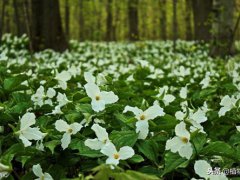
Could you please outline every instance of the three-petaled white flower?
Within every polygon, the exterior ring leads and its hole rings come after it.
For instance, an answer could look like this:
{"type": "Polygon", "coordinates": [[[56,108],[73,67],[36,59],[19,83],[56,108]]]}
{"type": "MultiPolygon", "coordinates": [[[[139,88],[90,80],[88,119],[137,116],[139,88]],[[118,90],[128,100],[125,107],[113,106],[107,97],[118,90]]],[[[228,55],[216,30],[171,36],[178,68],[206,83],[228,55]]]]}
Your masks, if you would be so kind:
{"type": "Polygon", "coordinates": [[[58,82],[59,83],[59,87],[63,89],[64,90],[68,89],[67,88],[67,80],[68,82],[71,78],[71,74],[67,71],[62,71],[61,73],[57,73],[57,74],[55,78],[58,82]]]}
{"type": "Polygon", "coordinates": [[[164,116],[165,114],[162,108],[156,103],[154,103],[154,105],[150,107],[146,110],[144,111],[136,107],[134,107],[126,106],[123,112],[124,113],[130,111],[134,113],[135,117],[138,121],[136,123],[136,132],[139,133],[138,139],[146,139],[147,136],[149,131],[149,126],[148,121],[154,119],[159,116],[164,116]]]}
{"type": "Polygon", "coordinates": [[[212,173],[213,171],[212,167],[210,165],[207,161],[203,160],[199,160],[195,162],[194,167],[195,173],[199,175],[200,177],[205,179],[208,180],[226,180],[228,179],[225,174],[222,173],[218,174],[214,174],[212,173]]]}
{"type": "Polygon", "coordinates": [[[39,129],[38,127],[33,128],[29,126],[31,126],[35,124],[36,122],[35,117],[36,119],[35,114],[27,112],[22,117],[20,121],[20,130],[16,133],[19,134],[19,137],[22,141],[25,147],[29,146],[33,143],[28,140],[41,140],[45,137],[46,133],[42,133],[39,129]]]}
{"type": "Polygon", "coordinates": [[[88,139],[83,143],[90,148],[95,150],[99,150],[103,148],[103,146],[104,146],[110,142],[107,131],[106,130],[106,129],[97,124],[94,124],[91,128],[95,133],[97,137],[97,138],[92,139],[88,139]]]}
{"type": "Polygon", "coordinates": [[[0,164],[0,179],[3,178],[4,178],[8,177],[9,173],[10,175],[11,169],[10,167],[5,165],[1,163],[0,164]]]}
{"type": "Polygon", "coordinates": [[[38,163],[37,165],[33,165],[32,169],[34,174],[39,178],[34,179],[37,180],[53,180],[52,176],[48,173],[45,172],[44,174],[41,167],[38,163]]]}
{"type": "Polygon", "coordinates": [[[231,97],[228,95],[227,95],[223,97],[220,103],[221,107],[222,106],[219,111],[218,113],[219,117],[224,116],[226,113],[227,112],[234,108],[238,99],[233,96],[231,97]]]}
{"type": "Polygon", "coordinates": [[[165,106],[167,106],[176,99],[175,98],[173,95],[169,94],[168,93],[169,87],[167,86],[163,86],[163,87],[159,89],[159,95],[158,93],[157,97],[162,97],[162,100],[165,106]]]}
{"type": "Polygon", "coordinates": [[[60,119],[55,122],[55,128],[60,132],[65,132],[61,140],[61,145],[63,149],[66,149],[70,143],[71,141],[71,135],[73,135],[77,133],[77,132],[81,130],[82,126],[81,124],[77,123],[76,122],[69,125],[68,123],[63,120],[60,119]]]}
{"type": "Polygon", "coordinates": [[[113,91],[108,92],[104,91],[100,91],[99,87],[96,84],[92,83],[88,83],[83,87],[85,87],[87,95],[92,99],[91,103],[93,111],[99,112],[105,109],[105,105],[107,104],[111,104],[117,102],[119,98],[117,98],[119,97],[112,92],[113,91]]]}
{"type": "Polygon", "coordinates": [[[108,156],[107,161],[106,159],[106,164],[117,165],[118,165],[120,160],[125,160],[131,158],[135,153],[133,149],[134,148],[128,147],[130,146],[125,146],[120,148],[118,152],[114,144],[110,142],[111,143],[106,144],[101,150],[101,154],[102,153],[107,156],[108,156]]]}
{"type": "Polygon", "coordinates": [[[189,141],[190,141],[190,134],[187,130],[186,128],[186,124],[184,122],[180,122],[175,128],[175,132],[176,136],[171,139],[167,140],[166,145],[166,150],[172,150],[170,151],[174,153],[178,152],[181,157],[186,157],[184,158],[190,159],[190,156],[191,158],[193,152],[191,144],[189,141]]]}
{"type": "Polygon", "coordinates": [[[36,93],[31,96],[31,100],[33,101],[35,106],[37,106],[37,105],[41,107],[42,106],[45,104],[47,104],[52,105],[52,101],[51,99],[56,95],[56,91],[52,88],[48,88],[47,92],[45,94],[44,88],[45,87],[41,86],[37,89],[36,93]]]}

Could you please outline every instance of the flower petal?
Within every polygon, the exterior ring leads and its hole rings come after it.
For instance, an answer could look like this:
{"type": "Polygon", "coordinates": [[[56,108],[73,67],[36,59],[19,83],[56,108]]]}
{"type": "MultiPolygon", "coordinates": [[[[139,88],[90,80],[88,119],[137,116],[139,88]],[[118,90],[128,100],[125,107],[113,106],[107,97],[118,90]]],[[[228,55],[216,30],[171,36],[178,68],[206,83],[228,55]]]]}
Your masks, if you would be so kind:
{"type": "Polygon", "coordinates": [[[133,148],[132,148],[128,146],[123,146],[125,147],[121,147],[119,151],[120,158],[121,160],[125,160],[132,157],[135,153],[134,152],[133,148]]]}
{"type": "Polygon", "coordinates": [[[109,157],[108,159],[107,157],[106,164],[110,164],[117,165],[119,164],[119,159],[115,159],[111,157],[109,157]]]}
{"type": "Polygon", "coordinates": [[[164,116],[165,114],[163,110],[164,109],[160,107],[160,106],[156,104],[150,107],[145,111],[144,112],[145,117],[146,115],[146,120],[148,120],[156,118],[158,116],[164,116]]]}
{"type": "Polygon", "coordinates": [[[97,138],[93,139],[89,139],[85,140],[84,145],[85,143],[85,146],[89,147],[91,149],[96,150],[100,150],[105,144],[97,139],[97,138]]]}
{"type": "Polygon", "coordinates": [[[71,134],[75,134],[79,131],[80,131],[83,126],[81,124],[74,122],[76,123],[72,123],[70,126],[71,129],[73,130],[71,134]]]}
{"type": "Polygon", "coordinates": [[[144,112],[140,109],[136,107],[126,106],[124,109],[123,113],[125,113],[129,111],[134,113],[135,116],[138,116],[142,113],[144,112]]]}
{"type": "Polygon", "coordinates": [[[84,76],[85,80],[89,83],[95,83],[95,78],[92,74],[91,72],[84,72],[84,76]]]}
{"type": "Polygon", "coordinates": [[[63,149],[66,149],[70,143],[71,141],[71,135],[68,133],[64,133],[62,138],[61,141],[62,144],[61,145],[63,149]]]}
{"type": "Polygon", "coordinates": [[[94,99],[92,99],[91,106],[92,104],[92,108],[95,112],[99,112],[105,109],[105,102],[103,100],[99,100],[97,101],[94,99]]]}
{"type": "Polygon", "coordinates": [[[100,95],[100,90],[98,86],[96,84],[92,83],[88,83],[84,85],[87,95],[92,99],[95,99],[96,97],[96,95],[100,95]]]}
{"type": "Polygon", "coordinates": [[[149,125],[147,120],[138,120],[136,123],[136,132],[139,133],[138,139],[146,139],[147,136],[149,132],[149,125]]]}
{"type": "Polygon", "coordinates": [[[184,122],[180,122],[180,123],[176,125],[175,130],[176,135],[180,137],[184,137],[188,139],[189,141],[190,137],[190,133],[189,133],[186,128],[186,124],[184,122]]]}
{"type": "Polygon", "coordinates": [[[31,146],[32,142],[31,142],[26,138],[22,135],[21,136],[20,134],[19,139],[21,139],[24,145],[24,147],[26,147],[31,146]]]}
{"type": "Polygon", "coordinates": [[[205,112],[200,109],[198,109],[190,118],[197,122],[197,123],[201,123],[207,121],[207,118],[205,112]]]}
{"type": "Polygon", "coordinates": [[[32,113],[26,112],[28,113],[25,113],[22,117],[20,121],[21,121],[20,129],[22,130],[27,128],[34,124],[35,124],[36,120],[35,119],[36,117],[34,113],[32,113]]]}
{"type": "Polygon", "coordinates": [[[69,128],[69,124],[68,126],[67,122],[64,122],[66,121],[59,119],[61,120],[57,120],[55,123],[55,128],[60,132],[66,132],[69,128]]]}
{"type": "Polygon", "coordinates": [[[190,159],[190,158],[192,155],[193,151],[192,147],[190,143],[185,144],[187,145],[182,146],[179,150],[179,155],[182,157],[186,157],[184,158],[190,159]]]}
{"type": "Polygon", "coordinates": [[[44,139],[42,138],[46,135],[40,131],[39,128],[32,128],[30,127],[28,128],[24,131],[22,132],[23,136],[29,140],[39,140],[44,139]]]}
{"type": "Polygon", "coordinates": [[[100,141],[104,141],[109,139],[108,134],[105,128],[104,128],[97,124],[94,124],[91,128],[95,133],[97,137],[100,141]]]}
{"type": "Polygon", "coordinates": [[[32,169],[34,174],[39,177],[41,177],[43,174],[43,172],[41,167],[38,163],[37,165],[33,165],[32,169]]]}
{"type": "Polygon", "coordinates": [[[118,152],[117,151],[115,145],[112,143],[110,142],[104,146],[101,150],[101,154],[102,153],[107,156],[110,157],[114,156],[112,155],[118,152]]]}
{"type": "Polygon", "coordinates": [[[179,152],[179,150],[183,145],[183,143],[179,137],[174,137],[171,139],[167,140],[166,145],[166,150],[171,150],[171,152],[176,153],[178,150],[179,152]]]}
{"type": "Polygon", "coordinates": [[[213,169],[212,168],[208,162],[204,160],[199,160],[195,162],[194,167],[195,173],[199,175],[199,176],[203,178],[208,179],[209,175],[207,173],[209,169],[213,169]]]}
{"type": "Polygon", "coordinates": [[[109,91],[111,92],[102,91],[100,94],[100,95],[105,102],[105,104],[111,104],[117,102],[119,98],[118,97],[118,96],[113,93],[115,92],[109,91]]]}

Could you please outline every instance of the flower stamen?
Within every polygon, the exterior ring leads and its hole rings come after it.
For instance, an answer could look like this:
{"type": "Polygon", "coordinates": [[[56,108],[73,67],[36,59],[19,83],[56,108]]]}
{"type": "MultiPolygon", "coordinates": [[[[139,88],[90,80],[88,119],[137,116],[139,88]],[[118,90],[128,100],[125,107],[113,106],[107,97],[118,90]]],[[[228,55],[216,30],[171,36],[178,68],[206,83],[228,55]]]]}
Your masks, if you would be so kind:
{"type": "Polygon", "coordinates": [[[117,153],[113,155],[114,159],[119,159],[119,154],[117,153]]]}

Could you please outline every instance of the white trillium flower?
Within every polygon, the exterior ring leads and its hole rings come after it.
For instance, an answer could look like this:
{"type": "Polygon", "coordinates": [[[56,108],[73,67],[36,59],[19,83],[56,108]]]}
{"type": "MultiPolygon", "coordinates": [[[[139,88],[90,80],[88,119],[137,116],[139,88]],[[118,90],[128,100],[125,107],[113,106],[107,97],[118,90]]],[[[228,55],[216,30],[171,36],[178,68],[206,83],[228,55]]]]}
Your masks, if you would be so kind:
{"type": "Polygon", "coordinates": [[[194,167],[195,173],[199,175],[200,177],[205,179],[208,180],[225,180],[229,179],[224,175],[226,174],[222,174],[216,175],[218,174],[212,174],[213,170],[209,163],[207,161],[203,160],[199,160],[195,162],[194,167]]]}
{"type": "Polygon", "coordinates": [[[92,83],[88,83],[83,87],[85,87],[87,95],[92,99],[91,103],[93,111],[99,112],[105,109],[105,105],[108,104],[112,104],[118,101],[119,97],[112,92],[113,91],[108,92],[104,91],[100,91],[99,87],[96,84],[92,83]]]}
{"type": "Polygon", "coordinates": [[[180,91],[180,94],[179,94],[182,99],[186,99],[187,98],[187,94],[188,90],[187,91],[187,86],[183,87],[182,87],[180,91]]]}
{"type": "Polygon", "coordinates": [[[61,145],[63,149],[66,149],[70,143],[71,141],[71,135],[73,135],[77,133],[77,132],[81,130],[82,126],[81,124],[75,122],[75,123],[70,124],[70,125],[66,122],[62,120],[57,120],[55,124],[55,128],[60,132],[65,132],[61,140],[61,145]]]}
{"type": "Polygon", "coordinates": [[[20,131],[16,132],[20,134],[19,137],[22,141],[25,147],[30,146],[31,146],[32,143],[28,140],[41,140],[45,137],[46,133],[42,133],[39,129],[38,127],[33,128],[29,126],[31,126],[35,124],[36,122],[35,117],[36,119],[35,114],[27,112],[27,113],[23,115],[20,121],[20,131]]]}
{"type": "Polygon", "coordinates": [[[69,103],[70,102],[72,102],[68,100],[65,93],[61,94],[63,93],[58,92],[57,99],[57,100],[59,104],[58,106],[62,107],[63,106],[69,103]]]}
{"type": "Polygon", "coordinates": [[[71,74],[67,71],[62,71],[61,73],[57,73],[57,74],[55,78],[58,82],[59,83],[59,87],[63,89],[64,90],[68,89],[67,88],[67,80],[68,82],[71,78],[71,74]]]}
{"type": "Polygon", "coordinates": [[[37,89],[36,93],[31,96],[31,100],[33,101],[35,106],[37,106],[37,105],[41,107],[42,106],[45,104],[47,104],[52,105],[52,101],[51,99],[56,95],[56,91],[52,88],[48,88],[47,92],[45,93],[44,87],[42,86],[41,86],[37,89]]]}
{"type": "Polygon", "coordinates": [[[149,132],[149,126],[148,121],[154,119],[159,116],[164,116],[165,114],[163,110],[159,105],[155,103],[155,104],[147,109],[148,110],[143,111],[140,109],[136,107],[126,106],[123,112],[124,113],[128,112],[129,111],[134,113],[135,117],[138,121],[136,123],[136,132],[139,133],[139,139],[146,139],[147,136],[149,132]]]}
{"type": "Polygon", "coordinates": [[[162,100],[165,106],[167,106],[176,99],[173,95],[169,94],[167,94],[167,93],[169,89],[169,87],[167,86],[165,86],[159,89],[159,95],[158,93],[157,97],[161,97],[162,95],[162,100]]]}
{"type": "Polygon", "coordinates": [[[9,177],[7,176],[10,174],[11,170],[12,169],[8,166],[1,163],[0,164],[0,179],[3,178],[9,177]]]}
{"type": "Polygon", "coordinates": [[[115,145],[113,143],[109,143],[107,144],[101,149],[101,153],[102,153],[107,156],[108,156],[107,161],[106,159],[106,164],[117,165],[118,165],[120,160],[125,160],[131,158],[135,153],[133,149],[134,148],[132,148],[128,146],[121,147],[119,151],[117,151],[115,145]]]}
{"type": "Polygon", "coordinates": [[[194,121],[200,124],[201,123],[205,122],[206,120],[207,122],[206,112],[205,112],[199,108],[195,113],[189,115],[191,116],[189,118],[194,121]]]}
{"type": "Polygon", "coordinates": [[[227,112],[234,108],[238,99],[233,96],[231,97],[228,95],[227,95],[223,97],[220,103],[221,107],[222,106],[219,111],[218,113],[219,117],[224,116],[226,113],[227,112]]]}
{"type": "Polygon", "coordinates": [[[53,180],[52,176],[48,173],[43,173],[41,166],[38,164],[37,165],[33,165],[32,169],[34,174],[39,178],[34,179],[37,180],[53,180]]]}
{"type": "Polygon", "coordinates": [[[91,72],[84,72],[84,77],[88,84],[89,83],[95,83],[96,79],[92,74],[91,72]]]}
{"type": "Polygon", "coordinates": [[[95,133],[97,137],[98,138],[92,139],[88,139],[83,143],[90,148],[95,150],[99,150],[103,148],[103,146],[104,146],[110,142],[107,131],[106,130],[106,129],[97,124],[94,124],[91,128],[95,133]]]}
{"type": "Polygon", "coordinates": [[[175,132],[176,136],[171,139],[167,140],[166,145],[166,150],[169,150],[174,153],[178,152],[181,157],[184,157],[188,159],[192,156],[193,150],[190,142],[190,134],[187,130],[186,128],[186,124],[184,122],[180,122],[175,128],[175,132]]]}

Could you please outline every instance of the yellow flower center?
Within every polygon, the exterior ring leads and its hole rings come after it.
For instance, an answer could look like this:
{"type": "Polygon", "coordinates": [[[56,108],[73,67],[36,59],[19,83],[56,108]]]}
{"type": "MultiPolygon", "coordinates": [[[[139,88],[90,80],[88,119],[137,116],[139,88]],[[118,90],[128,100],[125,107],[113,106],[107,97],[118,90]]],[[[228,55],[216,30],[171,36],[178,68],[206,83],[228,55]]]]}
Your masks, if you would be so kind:
{"type": "Polygon", "coordinates": [[[119,159],[119,154],[117,153],[113,155],[114,159],[119,159]]]}
{"type": "Polygon", "coordinates": [[[104,139],[103,142],[105,145],[107,141],[107,139],[104,139]]]}
{"type": "Polygon", "coordinates": [[[140,120],[145,120],[146,117],[144,117],[146,116],[142,114],[140,117],[140,120]]]}
{"type": "Polygon", "coordinates": [[[183,143],[186,143],[184,144],[188,143],[189,140],[187,139],[189,138],[183,137],[181,139],[183,143]]]}
{"type": "Polygon", "coordinates": [[[39,179],[44,180],[45,179],[44,176],[40,176],[42,177],[39,179]]]}
{"type": "Polygon", "coordinates": [[[96,96],[95,98],[98,102],[100,100],[100,96],[96,96]]]}
{"type": "Polygon", "coordinates": [[[68,133],[72,133],[73,131],[73,129],[69,128],[68,131],[68,133]]]}

